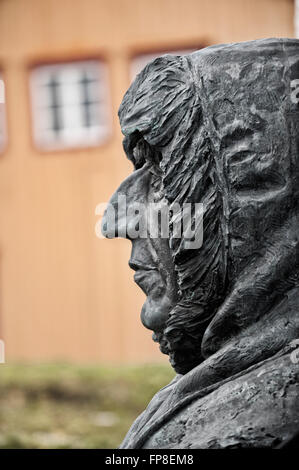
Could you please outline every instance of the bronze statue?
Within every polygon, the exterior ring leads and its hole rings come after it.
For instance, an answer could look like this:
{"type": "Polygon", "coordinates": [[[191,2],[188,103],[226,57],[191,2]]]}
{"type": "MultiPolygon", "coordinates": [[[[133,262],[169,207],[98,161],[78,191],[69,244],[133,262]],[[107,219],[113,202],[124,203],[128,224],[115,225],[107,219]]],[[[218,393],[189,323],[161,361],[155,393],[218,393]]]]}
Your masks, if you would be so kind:
{"type": "Polygon", "coordinates": [[[281,447],[299,431],[299,365],[293,352],[299,333],[299,107],[296,89],[299,82],[299,41],[294,39],[268,39],[241,43],[212,46],[184,56],[162,56],[147,65],[127,91],[119,110],[125,152],[134,165],[134,172],[123,182],[110,201],[118,216],[116,232],[110,234],[105,217],[102,225],[106,236],[126,236],[132,240],[132,254],[129,264],[136,271],[135,280],[147,296],[141,315],[142,323],[153,332],[153,336],[177,373],[174,380],[156,394],[145,411],[135,421],[120,448],[196,448],[281,447]],[[203,204],[203,244],[197,248],[188,248],[183,237],[173,236],[173,220],[169,221],[170,237],[130,237],[128,226],[137,224],[134,215],[119,213],[118,195],[126,196],[127,205],[141,201],[146,208],[152,202],[164,202],[171,211],[175,204],[203,204]]]}

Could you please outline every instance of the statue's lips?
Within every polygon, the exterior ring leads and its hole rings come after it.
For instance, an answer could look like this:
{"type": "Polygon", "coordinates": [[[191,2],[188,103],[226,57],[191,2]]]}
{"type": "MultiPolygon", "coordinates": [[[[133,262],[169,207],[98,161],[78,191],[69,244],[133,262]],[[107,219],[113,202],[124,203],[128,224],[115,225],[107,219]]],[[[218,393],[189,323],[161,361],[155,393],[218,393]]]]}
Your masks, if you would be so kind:
{"type": "Polygon", "coordinates": [[[150,330],[155,331],[159,331],[164,328],[165,319],[168,315],[169,309],[169,299],[167,295],[167,290],[158,267],[151,264],[142,264],[138,261],[130,258],[129,266],[136,271],[134,275],[134,281],[146,295],[146,299],[142,307],[141,314],[141,320],[144,326],[150,330]]]}
{"type": "Polygon", "coordinates": [[[134,280],[137,285],[141,288],[146,295],[149,295],[153,288],[154,281],[152,278],[152,273],[154,273],[158,271],[155,269],[150,270],[140,269],[134,274],[134,280]]]}
{"type": "Polygon", "coordinates": [[[138,272],[139,271],[157,271],[157,267],[149,265],[143,265],[136,261],[132,260],[130,260],[129,263],[129,267],[134,270],[138,272]]]}
{"type": "Polygon", "coordinates": [[[147,296],[153,296],[162,295],[164,288],[163,284],[161,282],[161,276],[156,266],[150,265],[143,265],[138,262],[131,259],[129,262],[129,266],[136,271],[134,275],[134,281],[142,290],[147,296]]]}

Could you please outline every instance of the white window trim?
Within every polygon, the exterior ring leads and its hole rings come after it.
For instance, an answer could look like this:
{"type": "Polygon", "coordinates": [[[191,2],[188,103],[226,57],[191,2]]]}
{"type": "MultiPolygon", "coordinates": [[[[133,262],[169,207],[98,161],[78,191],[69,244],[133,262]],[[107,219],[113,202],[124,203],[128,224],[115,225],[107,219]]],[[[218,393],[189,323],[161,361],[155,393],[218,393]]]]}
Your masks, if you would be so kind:
{"type": "Polygon", "coordinates": [[[37,148],[43,151],[51,151],[95,147],[102,145],[108,140],[111,135],[112,120],[109,99],[109,92],[108,69],[106,64],[99,60],[83,60],[77,61],[69,61],[37,66],[30,71],[30,91],[32,110],[32,125],[34,142],[37,148]],[[81,67],[86,66],[99,67],[99,87],[103,87],[104,91],[100,94],[104,113],[105,125],[101,126],[93,126],[86,128],[77,129],[77,133],[81,131],[81,137],[79,134],[75,140],[71,134],[71,129],[62,129],[63,137],[59,142],[55,133],[49,129],[42,137],[39,122],[38,113],[39,105],[36,91],[40,86],[41,79],[43,72],[45,75],[53,71],[75,66],[81,67]]]}

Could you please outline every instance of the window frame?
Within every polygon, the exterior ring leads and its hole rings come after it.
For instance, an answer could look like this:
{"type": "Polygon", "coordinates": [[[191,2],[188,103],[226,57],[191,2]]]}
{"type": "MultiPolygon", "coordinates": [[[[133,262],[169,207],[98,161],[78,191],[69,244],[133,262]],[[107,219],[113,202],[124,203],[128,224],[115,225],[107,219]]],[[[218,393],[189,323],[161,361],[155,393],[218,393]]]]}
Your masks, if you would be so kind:
{"type": "Polygon", "coordinates": [[[98,149],[107,145],[113,136],[114,131],[113,127],[112,112],[111,86],[110,73],[110,64],[105,55],[85,55],[84,56],[66,57],[52,57],[46,60],[35,60],[30,62],[27,69],[28,95],[28,105],[30,120],[31,142],[34,149],[41,154],[46,154],[76,152],[80,152],[87,150],[98,149]],[[104,136],[94,143],[88,142],[77,145],[76,143],[65,144],[41,145],[36,138],[35,131],[35,114],[33,102],[32,83],[31,77],[33,72],[40,67],[49,67],[54,66],[61,67],[83,62],[91,62],[98,63],[100,67],[103,66],[102,70],[104,78],[104,82],[102,83],[101,78],[99,81],[99,88],[104,83],[105,90],[102,96],[104,97],[104,104],[107,121],[107,130],[104,136]]]}

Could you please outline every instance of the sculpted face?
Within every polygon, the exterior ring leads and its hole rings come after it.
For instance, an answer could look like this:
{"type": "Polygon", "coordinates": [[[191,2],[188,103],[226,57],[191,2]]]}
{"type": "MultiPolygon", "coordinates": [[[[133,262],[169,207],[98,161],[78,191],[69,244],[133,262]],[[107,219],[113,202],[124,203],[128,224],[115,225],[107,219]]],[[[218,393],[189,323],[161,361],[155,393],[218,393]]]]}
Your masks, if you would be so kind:
{"type": "MultiPolygon", "coordinates": [[[[138,217],[128,209],[133,208],[135,204],[143,204],[145,211],[149,211],[149,204],[162,202],[164,198],[161,188],[162,180],[158,162],[149,159],[143,142],[139,149],[141,165],[120,186],[114,194],[109,202],[114,207],[116,216],[115,221],[117,229],[106,233],[107,237],[119,236],[119,232],[133,243],[129,265],[135,272],[134,279],[136,283],[143,291],[147,297],[141,312],[141,320],[144,326],[154,332],[153,337],[154,341],[159,341],[163,332],[167,318],[177,299],[177,284],[169,246],[169,239],[160,237],[154,238],[150,236],[150,226],[146,227],[147,235],[142,237],[130,237],[130,233],[138,225],[138,217]],[[121,213],[118,206],[119,196],[125,196],[127,213],[121,213]]],[[[105,217],[102,224],[108,226],[105,217]]],[[[166,353],[162,344],[161,351],[166,353]]]]}

